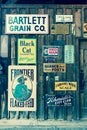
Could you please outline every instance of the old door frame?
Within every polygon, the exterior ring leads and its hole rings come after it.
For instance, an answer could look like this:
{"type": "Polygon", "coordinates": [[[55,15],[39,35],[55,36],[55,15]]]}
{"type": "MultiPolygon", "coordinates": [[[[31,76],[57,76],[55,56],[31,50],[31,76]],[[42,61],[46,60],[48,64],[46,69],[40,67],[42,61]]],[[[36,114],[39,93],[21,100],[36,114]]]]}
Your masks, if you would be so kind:
{"type": "Polygon", "coordinates": [[[76,38],[75,51],[75,64],[76,66],[75,75],[77,83],[77,89],[76,96],[76,100],[77,106],[76,104],[77,108],[76,115],[77,113],[76,117],[78,121],[80,118],[80,113],[81,115],[80,111],[81,107],[80,109],[80,88],[79,90],[80,82],[80,45],[81,41],[86,41],[87,39],[87,38],[82,38],[84,37],[80,38],[76,38]]]}

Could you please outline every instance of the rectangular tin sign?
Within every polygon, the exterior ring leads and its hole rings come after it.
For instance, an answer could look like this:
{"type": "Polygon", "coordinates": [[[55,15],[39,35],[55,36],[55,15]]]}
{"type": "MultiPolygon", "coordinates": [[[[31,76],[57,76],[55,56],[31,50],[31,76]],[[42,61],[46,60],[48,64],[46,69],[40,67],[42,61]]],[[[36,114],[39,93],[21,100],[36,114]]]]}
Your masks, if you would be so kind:
{"type": "Polygon", "coordinates": [[[65,91],[69,90],[72,91],[76,91],[77,89],[77,82],[55,82],[55,90],[58,91],[65,91]]]}
{"type": "Polygon", "coordinates": [[[36,39],[32,38],[19,38],[18,41],[18,64],[36,64],[36,39]]]}
{"type": "Polygon", "coordinates": [[[42,51],[43,54],[41,55],[46,56],[58,56],[59,54],[60,47],[56,46],[43,46],[42,51]]]}
{"type": "Polygon", "coordinates": [[[73,22],[73,15],[56,15],[56,22],[73,22]]]}
{"type": "Polygon", "coordinates": [[[70,64],[74,63],[74,45],[65,45],[65,46],[64,50],[65,48],[64,53],[64,63],[68,63],[66,64],[70,63],[68,64],[72,63],[70,64]]]}
{"type": "Polygon", "coordinates": [[[43,71],[46,72],[61,72],[65,73],[66,71],[66,64],[62,63],[43,63],[43,71]]]}
{"type": "Polygon", "coordinates": [[[52,24],[50,30],[51,34],[69,34],[70,33],[69,24],[52,24]]]}
{"type": "Polygon", "coordinates": [[[6,14],[6,28],[5,33],[8,34],[48,34],[49,27],[48,18],[48,14],[6,14]]]}
{"type": "Polygon", "coordinates": [[[47,106],[72,106],[73,104],[73,96],[71,95],[66,94],[64,95],[46,95],[45,97],[45,101],[47,106]]]}

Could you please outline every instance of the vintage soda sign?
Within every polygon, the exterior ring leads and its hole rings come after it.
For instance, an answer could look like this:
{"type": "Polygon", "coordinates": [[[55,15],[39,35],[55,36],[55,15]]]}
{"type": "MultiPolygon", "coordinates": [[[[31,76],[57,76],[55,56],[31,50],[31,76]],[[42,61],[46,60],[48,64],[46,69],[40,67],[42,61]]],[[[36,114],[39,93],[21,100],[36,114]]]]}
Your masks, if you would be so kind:
{"type": "Polygon", "coordinates": [[[46,72],[62,72],[62,73],[66,72],[66,64],[62,63],[43,63],[43,71],[46,72]]]}
{"type": "Polygon", "coordinates": [[[30,15],[26,14],[6,14],[6,31],[5,29],[6,34],[48,34],[48,29],[49,31],[48,27],[49,23],[48,25],[48,15],[46,14],[28,14],[30,15]]]}
{"type": "Polygon", "coordinates": [[[43,46],[42,51],[43,49],[43,56],[57,56],[59,52],[58,46],[43,46]]]}
{"type": "Polygon", "coordinates": [[[32,66],[27,65],[29,66],[26,66],[12,65],[8,67],[8,110],[11,111],[36,111],[36,66],[32,65],[32,66]]]}
{"type": "Polygon", "coordinates": [[[46,106],[72,106],[73,104],[73,96],[68,94],[64,94],[66,95],[45,95],[45,98],[46,106]]]}
{"type": "Polygon", "coordinates": [[[77,89],[77,82],[55,82],[55,90],[58,91],[65,91],[69,90],[72,91],[76,91],[77,89]]]}
{"type": "Polygon", "coordinates": [[[36,39],[31,39],[33,38],[27,39],[29,38],[25,39],[27,38],[19,38],[18,41],[18,64],[36,64],[36,39]]]}

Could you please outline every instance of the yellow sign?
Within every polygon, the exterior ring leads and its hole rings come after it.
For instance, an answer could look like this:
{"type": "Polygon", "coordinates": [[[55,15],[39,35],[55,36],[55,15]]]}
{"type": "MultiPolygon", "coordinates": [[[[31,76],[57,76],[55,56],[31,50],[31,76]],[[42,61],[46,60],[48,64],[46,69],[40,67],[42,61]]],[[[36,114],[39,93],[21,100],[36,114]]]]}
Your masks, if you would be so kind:
{"type": "Polygon", "coordinates": [[[66,64],[60,63],[44,63],[43,66],[43,71],[46,72],[66,72],[66,64]]]}
{"type": "Polygon", "coordinates": [[[27,38],[23,39],[25,38],[21,38],[19,39],[18,40],[18,64],[36,64],[36,39],[25,39],[27,38]]]}
{"type": "Polygon", "coordinates": [[[60,91],[67,91],[65,90],[76,91],[77,89],[77,82],[55,82],[55,90],[60,91]]]}
{"type": "Polygon", "coordinates": [[[52,24],[51,27],[51,34],[69,34],[69,24],[52,24]]]}
{"type": "Polygon", "coordinates": [[[83,32],[87,32],[87,23],[84,23],[83,26],[83,32]]]}

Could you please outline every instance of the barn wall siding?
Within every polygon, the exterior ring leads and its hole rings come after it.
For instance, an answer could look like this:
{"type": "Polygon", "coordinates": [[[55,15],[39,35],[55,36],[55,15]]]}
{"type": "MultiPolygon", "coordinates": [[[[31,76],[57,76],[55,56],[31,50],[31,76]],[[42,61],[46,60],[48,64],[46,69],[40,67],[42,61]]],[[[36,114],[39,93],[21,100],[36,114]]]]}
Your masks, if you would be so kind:
{"type": "MultiPolygon", "coordinates": [[[[68,120],[79,119],[79,89],[74,92],[69,91],[71,92],[68,93],[73,94],[74,100],[74,105],[70,107],[51,106],[47,107],[44,102],[45,98],[45,94],[62,94],[67,93],[67,91],[63,92],[62,91],[56,92],[54,91],[54,87],[55,77],[59,75],[59,81],[63,82],[64,81],[77,81],[78,87],[79,88],[79,65],[79,57],[77,52],[78,50],[78,40],[76,39],[83,37],[83,23],[87,21],[87,5],[56,5],[52,4],[34,5],[31,4],[27,5],[1,5],[0,8],[0,25],[1,23],[0,29],[0,33],[1,35],[5,35],[5,15],[8,14],[47,14],[49,15],[49,29],[52,24],[56,24],[55,17],[56,14],[61,15],[73,15],[73,23],[69,23],[70,28],[70,32],[71,33],[63,35],[65,34],[57,35],[59,34],[54,35],[50,33],[50,28],[49,31],[49,33],[45,35],[41,34],[42,35],[34,34],[30,35],[26,34],[21,35],[21,34],[14,35],[12,34],[8,35],[9,51],[8,65],[16,65],[17,63],[17,53],[16,55],[17,39],[20,38],[36,38],[37,40],[37,111],[35,112],[9,112],[2,107],[2,104],[1,106],[0,104],[1,108],[0,114],[1,118],[5,117],[8,119],[16,118],[19,119],[23,117],[23,118],[32,119],[30,118],[37,119],[41,119],[45,120],[50,119],[57,119],[68,120]],[[74,53],[75,59],[75,63],[73,64],[66,64],[66,73],[58,73],[60,72],[52,73],[43,73],[43,66],[42,47],[44,45],[54,45],[54,41],[58,41],[56,40],[65,40],[65,44],[68,45],[74,45],[75,49],[75,55],[74,53]],[[73,33],[72,28],[72,24],[75,24],[75,34],[73,33]]],[[[0,96],[1,102],[1,104],[4,96],[4,103],[6,108],[7,108],[7,104],[5,104],[7,101],[7,92],[5,92],[0,96]]],[[[64,62],[64,59],[60,60],[56,59],[58,60],[56,61],[61,63],[64,62]]],[[[63,53],[64,53],[64,47],[62,46],[63,53]]],[[[5,74],[5,75],[7,79],[7,74],[5,74]]],[[[61,55],[64,56],[63,54],[61,55]]]]}

